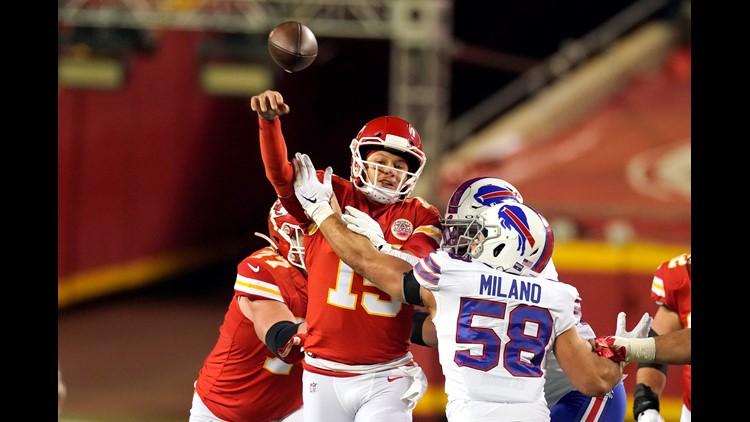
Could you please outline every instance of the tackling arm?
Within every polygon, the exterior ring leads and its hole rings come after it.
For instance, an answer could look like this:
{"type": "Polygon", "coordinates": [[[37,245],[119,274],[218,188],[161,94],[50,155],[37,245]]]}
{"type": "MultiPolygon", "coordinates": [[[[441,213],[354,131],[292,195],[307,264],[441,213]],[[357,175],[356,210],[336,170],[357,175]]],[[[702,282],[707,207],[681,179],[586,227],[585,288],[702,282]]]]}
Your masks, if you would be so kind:
{"type": "Polygon", "coordinates": [[[688,327],[662,335],[654,337],[655,345],[655,357],[654,361],[667,364],[691,364],[691,328],[688,327]]]}
{"type": "Polygon", "coordinates": [[[596,353],[590,342],[579,336],[575,325],[558,336],[554,345],[554,353],[560,366],[564,371],[575,388],[583,394],[594,397],[602,396],[612,390],[622,378],[622,367],[611,360],[596,353]]]}
{"type": "Polygon", "coordinates": [[[372,282],[381,290],[393,297],[405,302],[402,286],[402,275],[412,269],[411,264],[399,258],[379,252],[371,243],[367,237],[360,235],[349,230],[339,214],[335,214],[330,203],[332,195],[331,178],[332,170],[329,166],[325,171],[322,184],[318,179],[313,164],[307,155],[297,153],[293,162],[295,174],[295,194],[308,215],[316,224],[338,257],[355,271],[372,282]]]}
{"type": "Polygon", "coordinates": [[[353,232],[348,229],[342,219],[338,215],[332,214],[320,224],[319,228],[338,257],[355,271],[374,283],[378,288],[391,296],[404,302],[405,300],[402,290],[402,275],[412,269],[411,264],[397,257],[381,253],[373,246],[368,238],[353,232]]]}
{"type": "MultiPolygon", "coordinates": [[[[654,316],[653,323],[651,328],[656,335],[663,335],[677,330],[683,328],[677,313],[664,306],[659,306],[654,316]]],[[[636,375],[636,383],[648,385],[659,396],[664,389],[666,384],[666,367],[664,371],[658,368],[655,368],[650,365],[639,365],[636,375]]]]}

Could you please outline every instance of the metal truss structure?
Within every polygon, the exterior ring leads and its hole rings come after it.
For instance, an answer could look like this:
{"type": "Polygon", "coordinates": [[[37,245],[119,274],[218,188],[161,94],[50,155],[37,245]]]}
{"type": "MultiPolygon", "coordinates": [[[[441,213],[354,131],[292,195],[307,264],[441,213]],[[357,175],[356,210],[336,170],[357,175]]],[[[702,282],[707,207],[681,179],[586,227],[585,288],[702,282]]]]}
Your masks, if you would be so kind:
{"type": "Polygon", "coordinates": [[[173,29],[255,34],[266,34],[277,24],[286,20],[297,20],[309,25],[318,37],[390,40],[389,113],[403,117],[419,128],[429,160],[420,183],[414,193],[435,202],[432,184],[435,177],[437,158],[489,121],[506,111],[519,101],[534,94],[591,57],[605,50],[618,38],[672,4],[686,10],[689,30],[690,0],[639,0],[579,40],[569,40],[557,53],[527,70],[513,82],[452,121],[449,112],[451,82],[450,67],[458,43],[453,39],[453,2],[458,0],[58,0],[58,21],[61,26],[138,29],[149,30],[173,29]]]}

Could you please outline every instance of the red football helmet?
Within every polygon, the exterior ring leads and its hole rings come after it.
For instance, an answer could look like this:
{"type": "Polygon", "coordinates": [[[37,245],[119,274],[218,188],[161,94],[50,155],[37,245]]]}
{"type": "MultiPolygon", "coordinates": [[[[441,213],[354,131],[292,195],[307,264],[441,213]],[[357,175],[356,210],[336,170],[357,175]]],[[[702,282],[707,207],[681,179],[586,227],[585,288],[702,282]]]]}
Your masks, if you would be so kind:
{"type": "MultiPolygon", "coordinates": [[[[409,122],[394,116],[383,116],[372,120],[363,126],[350,145],[352,154],[350,179],[358,189],[375,202],[386,204],[391,204],[404,199],[413,189],[426,163],[426,157],[422,149],[421,139],[417,131],[409,122]],[[377,185],[377,180],[370,180],[365,163],[370,152],[376,150],[384,150],[402,157],[408,162],[408,172],[388,167],[390,171],[405,173],[403,179],[396,189],[391,189],[377,185]]],[[[367,166],[374,166],[377,172],[381,165],[376,163],[368,163],[367,166]]]]}
{"type": "Polygon", "coordinates": [[[301,269],[306,270],[304,259],[305,250],[303,244],[304,232],[293,217],[289,214],[278,199],[273,204],[269,211],[268,224],[270,239],[267,238],[291,264],[301,269]]]}

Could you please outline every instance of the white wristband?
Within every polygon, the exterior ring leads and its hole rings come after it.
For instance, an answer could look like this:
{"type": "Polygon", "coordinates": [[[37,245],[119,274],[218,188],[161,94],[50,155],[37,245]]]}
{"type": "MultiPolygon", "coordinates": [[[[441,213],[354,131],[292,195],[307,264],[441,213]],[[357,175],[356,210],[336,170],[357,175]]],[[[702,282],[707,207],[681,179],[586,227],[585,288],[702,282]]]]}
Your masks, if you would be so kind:
{"type": "Polygon", "coordinates": [[[334,213],[334,212],[330,204],[325,204],[320,206],[313,210],[309,217],[314,221],[317,226],[320,226],[324,220],[334,213]]]}
{"type": "Polygon", "coordinates": [[[649,337],[645,338],[623,339],[627,350],[626,357],[627,362],[653,362],[655,357],[655,341],[653,337],[649,337]]]}

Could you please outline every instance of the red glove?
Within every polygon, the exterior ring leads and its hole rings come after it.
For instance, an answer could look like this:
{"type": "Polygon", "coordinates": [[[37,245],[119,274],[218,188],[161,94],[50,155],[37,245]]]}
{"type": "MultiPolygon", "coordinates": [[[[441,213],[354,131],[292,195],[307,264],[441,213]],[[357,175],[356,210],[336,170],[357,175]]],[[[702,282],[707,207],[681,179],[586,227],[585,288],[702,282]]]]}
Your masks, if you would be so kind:
{"type": "Polygon", "coordinates": [[[300,362],[304,357],[304,344],[306,340],[307,334],[298,333],[293,335],[283,348],[278,348],[278,354],[284,362],[291,364],[300,362]]]}
{"type": "Polygon", "coordinates": [[[617,363],[623,364],[622,363],[626,362],[627,350],[624,345],[615,345],[615,337],[611,336],[606,336],[604,337],[599,337],[595,338],[595,351],[601,356],[606,357],[617,363]]]}

